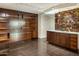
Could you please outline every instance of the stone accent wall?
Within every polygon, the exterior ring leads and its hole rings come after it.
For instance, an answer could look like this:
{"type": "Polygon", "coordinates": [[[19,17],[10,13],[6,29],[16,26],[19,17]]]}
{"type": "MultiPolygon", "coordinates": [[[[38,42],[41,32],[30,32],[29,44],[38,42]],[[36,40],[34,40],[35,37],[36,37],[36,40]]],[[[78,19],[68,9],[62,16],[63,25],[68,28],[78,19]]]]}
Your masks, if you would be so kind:
{"type": "Polygon", "coordinates": [[[55,13],[55,29],[58,30],[66,31],[79,32],[79,8],[71,10],[70,10],[57,13],[56,15],[55,13]]]}

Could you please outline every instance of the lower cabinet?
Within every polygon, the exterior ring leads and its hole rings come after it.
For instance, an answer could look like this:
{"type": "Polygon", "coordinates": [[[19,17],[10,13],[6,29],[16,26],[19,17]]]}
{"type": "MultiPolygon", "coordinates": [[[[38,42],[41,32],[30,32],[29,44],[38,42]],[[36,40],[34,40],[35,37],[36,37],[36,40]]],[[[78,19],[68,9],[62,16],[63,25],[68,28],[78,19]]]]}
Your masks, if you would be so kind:
{"type": "Polygon", "coordinates": [[[62,47],[75,51],[77,51],[78,47],[77,46],[77,34],[71,34],[65,33],[55,32],[47,31],[47,41],[52,44],[57,45],[61,47],[62,47]]]}
{"type": "Polygon", "coordinates": [[[47,32],[47,41],[54,44],[55,38],[55,33],[53,32],[54,33],[50,32],[47,32]]]}
{"type": "Polygon", "coordinates": [[[26,32],[28,33],[23,33],[21,39],[26,40],[31,40],[32,36],[31,38],[31,32],[26,32]]]}
{"type": "Polygon", "coordinates": [[[58,36],[59,44],[60,46],[65,47],[66,45],[66,35],[61,33],[57,33],[59,34],[56,36],[58,36]]]}
{"type": "Polygon", "coordinates": [[[74,34],[70,35],[70,48],[74,50],[77,50],[77,35],[72,35],[74,34]]]}
{"type": "Polygon", "coordinates": [[[37,31],[32,31],[32,38],[38,38],[38,36],[37,31]]]}

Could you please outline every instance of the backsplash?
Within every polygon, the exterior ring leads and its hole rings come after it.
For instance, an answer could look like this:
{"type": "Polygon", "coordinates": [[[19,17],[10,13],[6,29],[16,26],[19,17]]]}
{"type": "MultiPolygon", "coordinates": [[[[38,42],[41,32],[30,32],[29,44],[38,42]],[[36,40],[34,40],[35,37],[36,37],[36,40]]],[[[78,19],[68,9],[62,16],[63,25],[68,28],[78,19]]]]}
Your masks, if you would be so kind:
{"type": "Polygon", "coordinates": [[[70,10],[57,13],[56,15],[55,13],[55,29],[58,30],[66,31],[79,32],[79,8],[71,10],[70,10]]]}

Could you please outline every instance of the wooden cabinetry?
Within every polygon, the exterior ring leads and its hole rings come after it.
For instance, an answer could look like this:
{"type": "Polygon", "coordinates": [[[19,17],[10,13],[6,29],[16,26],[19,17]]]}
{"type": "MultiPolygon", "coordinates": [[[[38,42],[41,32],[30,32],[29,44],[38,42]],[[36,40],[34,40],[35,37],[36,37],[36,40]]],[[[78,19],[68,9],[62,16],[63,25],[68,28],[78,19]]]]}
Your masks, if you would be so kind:
{"type": "Polygon", "coordinates": [[[59,33],[59,37],[57,38],[59,38],[59,42],[60,46],[65,47],[66,46],[66,42],[68,38],[68,35],[63,33],[59,33]]]}
{"type": "Polygon", "coordinates": [[[70,35],[70,48],[74,50],[77,50],[77,38],[78,40],[77,35],[72,35],[74,34],[70,35]]]}
{"type": "Polygon", "coordinates": [[[32,38],[38,38],[38,19],[37,21],[38,15],[37,17],[33,17],[30,21],[31,28],[32,34],[32,38]]]}
{"type": "Polygon", "coordinates": [[[21,37],[21,39],[25,40],[32,39],[31,34],[31,32],[26,32],[28,33],[23,33],[21,37]]]}
{"type": "Polygon", "coordinates": [[[31,31],[30,22],[29,18],[27,19],[28,18],[24,18],[25,23],[23,27],[22,28],[22,39],[25,40],[32,39],[31,35],[31,31]]]}
{"type": "MultiPolygon", "coordinates": [[[[33,14],[34,13],[20,12],[20,11],[16,11],[16,10],[8,10],[8,9],[3,9],[3,8],[0,8],[0,37],[1,37],[0,39],[1,42],[3,39],[4,38],[4,40],[6,40],[9,39],[10,41],[11,37],[12,37],[12,39],[16,40],[15,39],[13,35],[17,35],[13,33],[16,33],[16,31],[10,26],[11,24],[9,24],[10,23],[10,21],[14,21],[15,20],[19,21],[19,20],[24,21],[26,23],[18,30],[20,32],[21,36],[19,37],[19,40],[28,40],[33,38],[38,38],[38,15],[37,14],[33,14]],[[2,38],[2,37],[4,37],[2,38]],[[14,31],[13,30],[14,30],[14,31]],[[10,34],[11,34],[11,35],[10,34]],[[13,36],[13,37],[12,36],[13,36]],[[1,39],[2,38],[2,39],[1,39]]],[[[18,35],[18,34],[17,34],[18,35]]]]}
{"type": "Polygon", "coordinates": [[[18,11],[6,9],[0,8],[0,15],[1,17],[10,18],[18,18],[19,12],[18,11]]]}
{"type": "Polygon", "coordinates": [[[77,41],[78,39],[76,34],[70,34],[66,33],[54,32],[48,31],[47,34],[47,40],[48,42],[62,47],[72,50],[77,51],[78,47],[77,46],[77,41]]]}
{"type": "Polygon", "coordinates": [[[7,19],[4,18],[0,16],[0,42],[5,41],[7,41],[9,39],[8,36],[8,31],[9,27],[8,29],[8,23],[7,19]]]}
{"type": "Polygon", "coordinates": [[[8,38],[7,34],[0,34],[0,42],[8,40],[8,38]]]}
{"type": "Polygon", "coordinates": [[[55,42],[54,43],[55,39],[55,33],[53,32],[54,33],[50,32],[47,32],[47,41],[54,44],[55,42]]]}
{"type": "Polygon", "coordinates": [[[38,15],[37,14],[24,12],[13,10],[6,9],[0,8],[0,50],[3,49],[8,48],[8,46],[11,47],[18,46],[15,44],[23,44],[21,42],[29,40],[32,40],[32,38],[38,38],[38,15]],[[25,24],[19,28],[17,28],[17,26],[15,25],[18,25],[19,26],[22,24],[20,23],[19,25],[16,23],[19,21],[24,21],[25,24]],[[15,21],[17,20],[17,22],[15,21]]]}
{"type": "Polygon", "coordinates": [[[8,27],[7,22],[0,22],[0,29],[8,29],[8,27]]]}

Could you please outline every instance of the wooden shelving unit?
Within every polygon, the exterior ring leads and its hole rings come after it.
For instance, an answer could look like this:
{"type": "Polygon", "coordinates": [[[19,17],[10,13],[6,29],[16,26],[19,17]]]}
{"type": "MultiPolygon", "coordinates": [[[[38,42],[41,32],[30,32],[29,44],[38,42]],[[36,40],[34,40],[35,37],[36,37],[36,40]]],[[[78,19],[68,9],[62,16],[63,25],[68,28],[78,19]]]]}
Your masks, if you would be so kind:
{"type": "Polygon", "coordinates": [[[3,18],[2,20],[0,17],[0,42],[5,41],[7,41],[9,39],[8,37],[9,29],[8,31],[9,27],[8,29],[8,23],[7,19],[3,18]]]}
{"type": "MultiPolygon", "coordinates": [[[[3,39],[1,39],[3,36],[4,40],[8,40],[9,39],[9,42],[12,39],[13,41],[16,41],[16,39],[14,37],[18,36],[20,34],[19,39],[18,39],[18,42],[19,40],[29,40],[33,38],[38,38],[38,23],[37,20],[38,20],[38,15],[37,14],[33,14],[33,13],[27,13],[27,12],[16,11],[16,10],[8,10],[8,9],[3,9],[3,8],[0,8],[0,37],[2,37],[0,38],[0,41],[3,41],[3,39]],[[10,21],[14,21],[14,20],[20,21],[21,20],[22,21],[23,20],[25,23],[21,28],[18,28],[17,29],[12,27],[12,26],[9,26],[12,25],[12,23],[10,23],[10,21]],[[19,34],[16,34],[17,31],[19,34]],[[13,33],[15,33],[14,35],[13,33]],[[12,35],[11,34],[12,34],[12,35]],[[4,37],[5,37],[5,38],[4,37]]],[[[16,28],[17,24],[14,25],[16,28]]],[[[13,23],[14,24],[14,23],[13,23]]],[[[18,26],[19,26],[19,25],[18,26]]]]}

